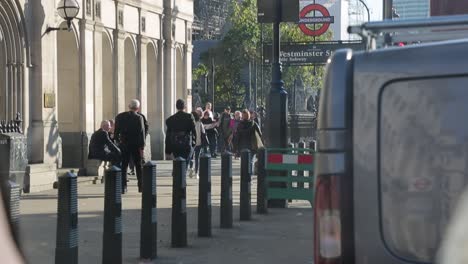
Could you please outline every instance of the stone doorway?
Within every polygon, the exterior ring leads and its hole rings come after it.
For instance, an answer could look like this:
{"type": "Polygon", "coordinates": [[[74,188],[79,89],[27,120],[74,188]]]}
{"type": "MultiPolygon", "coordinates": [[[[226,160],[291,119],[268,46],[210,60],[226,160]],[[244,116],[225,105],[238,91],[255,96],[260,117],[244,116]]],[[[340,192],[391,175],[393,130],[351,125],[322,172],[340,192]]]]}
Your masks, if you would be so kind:
{"type": "MultiPolygon", "coordinates": [[[[62,143],[62,167],[71,168],[81,168],[83,165],[83,157],[84,153],[83,144],[83,138],[85,134],[82,130],[80,105],[82,101],[80,91],[79,47],[75,30],[69,31],[57,31],[57,114],[58,128],[62,143]]],[[[62,27],[66,27],[63,23],[62,27]]]]}

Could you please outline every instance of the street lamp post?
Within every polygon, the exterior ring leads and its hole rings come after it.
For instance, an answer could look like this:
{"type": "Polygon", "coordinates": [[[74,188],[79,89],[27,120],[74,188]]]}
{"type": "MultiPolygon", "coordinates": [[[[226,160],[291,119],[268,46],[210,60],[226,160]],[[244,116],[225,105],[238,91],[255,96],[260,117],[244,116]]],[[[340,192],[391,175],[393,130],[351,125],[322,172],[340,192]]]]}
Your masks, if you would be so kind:
{"type": "MultiPolygon", "coordinates": [[[[273,40],[272,47],[273,51],[272,70],[272,77],[271,88],[269,94],[267,110],[266,131],[266,143],[269,148],[286,148],[288,139],[287,130],[288,132],[287,116],[287,98],[288,94],[284,88],[284,83],[282,79],[282,68],[280,58],[280,24],[282,16],[282,1],[276,0],[275,3],[275,12],[276,10],[275,20],[273,24],[273,40]]],[[[268,206],[278,208],[285,208],[287,205],[286,200],[281,200],[273,199],[275,200],[270,200],[268,206]]]]}
{"type": "Polygon", "coordinates": [[[57,7],[57,11],[60,17],[64,19],[67,23],[67,28],[48,27],[45,32],[44,34],[46,34],[52,31],[59,30],[66,30],[70,31],[71,29],[71,21],[78,15],[80,8],[79,4],[77,0],[62,0],[58,3],[57,7]]]}
{"type": "Polygon", "coordinates": [[[362,3],[365,8],[367,12],[368,20],[369,23],[370,21],[370,11],[366,3],[362,0],[357,0],[361,3],[362,3]]]}

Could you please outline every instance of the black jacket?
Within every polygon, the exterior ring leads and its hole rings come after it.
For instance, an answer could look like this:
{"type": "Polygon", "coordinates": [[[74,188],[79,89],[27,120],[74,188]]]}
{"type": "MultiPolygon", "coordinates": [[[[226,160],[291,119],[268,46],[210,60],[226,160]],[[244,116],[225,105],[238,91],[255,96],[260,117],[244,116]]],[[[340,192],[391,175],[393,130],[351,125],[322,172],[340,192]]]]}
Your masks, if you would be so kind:
{"type": "Polygon", "coordinates": [[[253,121],[249,120],[247,121],[243,120],[238,124],[237,128],[235,141],[234,143],[236,144],[238,151],[242,151],[244,149],[248,149],[253,152],[252,146],[253,140],[252,142],[254,135],[255,137],[255,132],[257,132],[261,138],[261,132],[259,126],[253,121]]]}
{"type": "MultiPolygon", "coordinates": [[[[214,137],[218,135],[218,130],[216,128],[213,128],[209,129],[205,129],[206,133],[209,137],[214,137]]],[[[207,125],[215,123],[211,118],[206,119],[204,118],[201,119],[202,124],[207,125]]]]}
{"type": "Polygon", "coordinates": [[[107,155],[108,155],[113,152],[120,154],[120,150],[112,141],[109,136],[108,132],[105,131],[101,129],[100,129],[93,133],[93,134],[90,141],[88,159],[93,159],[106,160],[107,155]]]}
{"type": "Polygon", "coordinates": [[[193,115],[182,111],[178,111],[178,112],[170,117],[166,121],[166,127],[167,127],[165,143],[166,143],[166,151],[165,149],[166,154],[170,154],[174,152],[174,147],[172,143],[172,140],[175,134],[184,134],[188,136],[190,140],[188,147],[192,146],[196,139],[196,135],[195,122],[193,115]]]}
{"type": "Polygon", "coordinates": [[[145,138],[148,135],[149,131],[149,125],[147,121],[146,116],[139,112],[137,112],[141,117],[142,115],[144,125],[145,133],[145,138]]]}
{"type": "Polygon", "coordinates": [[[115,119],[115,140],[119,143],[129,147],[136,148],[144,148],[145,144],[146,132],[145,130],[144,119],[141,115],[133,111],[129,111],[118,114],[115,119]]]}

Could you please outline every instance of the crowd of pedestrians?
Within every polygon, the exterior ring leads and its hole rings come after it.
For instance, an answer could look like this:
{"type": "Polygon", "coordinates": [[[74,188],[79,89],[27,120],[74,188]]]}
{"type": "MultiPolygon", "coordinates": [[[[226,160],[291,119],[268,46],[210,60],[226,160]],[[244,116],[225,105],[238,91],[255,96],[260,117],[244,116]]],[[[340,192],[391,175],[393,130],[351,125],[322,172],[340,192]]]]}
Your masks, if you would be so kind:
{"type": "MultiPolygon", "coordinates": [[[[188,176],[198,178],[199,160],[202,153],[207,153],[213,158],[217,158],[219,154],[226,151],[233,153],[236,159],[240,157],[240,152],[244,149],[249,149],[254,155],[263,144],[259,121],[255,112],[246,109],[242,111],[235,111],[233,115],[229,106],[225,107],[223,113],[219,114],[213,112],[211,103],[206,103],[204,110],[200,107],[191,113],[187,113],[185,100],[179,99],[176,103],[177,112],[166,120],[165,154],[169,157],[176,158],[180,157],[187,160],[188,176]]],[[[139,193],[142,189],[142,167],[144,163],[144,150],[149,127],[146,117],[140,113],[140,102],[135,99],[128,104],[129,110],[118,114],[114,120],[103,120],[100,127],[92,136],[90,141],[88,158],[108,162],[108,164],[117,166],[122,169],[122,193],[126,193],[128,180],[127,176],[129,167],[133,167],[136,172],[139,193]]]]}

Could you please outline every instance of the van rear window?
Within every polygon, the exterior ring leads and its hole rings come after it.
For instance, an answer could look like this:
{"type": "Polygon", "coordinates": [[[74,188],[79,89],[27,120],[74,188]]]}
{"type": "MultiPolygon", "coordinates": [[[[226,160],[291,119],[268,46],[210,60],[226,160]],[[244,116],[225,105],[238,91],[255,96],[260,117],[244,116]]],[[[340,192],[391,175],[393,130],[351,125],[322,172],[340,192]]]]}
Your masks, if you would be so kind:
{"type": "Polygon", "coordinates": [[[434,259],[451,214],[461,193],[468,182],[468,77],[455,77],[453,78],[424,79],[396,82],[387,85],[383,90],[380,97],[379,130],[379,170],[382,235],[386,245],[391,252],[407,260],[422,262],[432,262],[434,259]]]}

